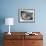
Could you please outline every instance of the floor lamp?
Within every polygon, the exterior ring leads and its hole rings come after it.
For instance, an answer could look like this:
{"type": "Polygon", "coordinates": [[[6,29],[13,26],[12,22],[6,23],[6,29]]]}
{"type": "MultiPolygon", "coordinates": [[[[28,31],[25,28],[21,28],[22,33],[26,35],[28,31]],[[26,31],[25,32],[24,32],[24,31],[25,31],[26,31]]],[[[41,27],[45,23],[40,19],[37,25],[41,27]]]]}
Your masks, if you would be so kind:
{"type": "Polygon", "coordinates": [[[5,25],[9,25],[9,29],[8,34],[11,35],[10,30],[10,26],[13,25],[14,25],[14,18],[5,18],[5,25]]]}

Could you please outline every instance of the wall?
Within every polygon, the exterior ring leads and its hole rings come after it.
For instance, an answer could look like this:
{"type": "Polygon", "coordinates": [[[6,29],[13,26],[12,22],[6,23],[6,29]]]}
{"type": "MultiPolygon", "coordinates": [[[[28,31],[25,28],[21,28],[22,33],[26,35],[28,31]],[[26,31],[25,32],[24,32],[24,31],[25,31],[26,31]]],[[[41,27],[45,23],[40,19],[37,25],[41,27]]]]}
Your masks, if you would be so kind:
{"type": "MultiPolygon", "coordinates": [[[[28,32],[35,31],[39,31],[43,32],[46,31],[46,24],[45,26],[46,22],[46,8],[45,4],[46,6],[46,1],[44,0],[1,0],[1,10],[0,8],[1,12],[1,15],[0,16],[5,17],[13,17],[15,20],[15,22],[14,26],[11,27],[11,31],[23,31],[21,32],[26,31],[30,31],[28,32]],[[31,8],[35,9],[35,23],[19,23],[18,20],[18,9],[21,9],[22,8],[33,9],[31,8]]],[[[5,25],[3,25],[1,26],[2,30],[1,28],[2,32],[8,31],[8,27],[5,25]]]]}

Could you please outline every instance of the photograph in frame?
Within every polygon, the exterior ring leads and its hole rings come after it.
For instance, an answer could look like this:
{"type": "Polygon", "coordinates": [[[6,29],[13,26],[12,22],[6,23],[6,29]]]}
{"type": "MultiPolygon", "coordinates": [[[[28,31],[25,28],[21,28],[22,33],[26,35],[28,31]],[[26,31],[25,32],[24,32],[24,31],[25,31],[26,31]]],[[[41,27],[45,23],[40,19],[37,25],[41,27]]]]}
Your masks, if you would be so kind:
{"type": "Polygon", "coordinates": [[[18,14],[19,18],[19,22],[25,22],[23,23],[27,22],[26,23],[30,22],[34,23],[35,21],[35,9],[19,9],[18,14]]]}

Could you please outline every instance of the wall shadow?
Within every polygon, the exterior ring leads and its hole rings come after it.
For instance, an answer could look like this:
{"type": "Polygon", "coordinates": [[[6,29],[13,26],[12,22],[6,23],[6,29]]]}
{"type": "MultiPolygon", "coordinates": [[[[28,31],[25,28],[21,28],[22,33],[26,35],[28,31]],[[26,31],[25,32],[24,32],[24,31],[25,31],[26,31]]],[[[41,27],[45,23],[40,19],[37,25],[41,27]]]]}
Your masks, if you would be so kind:
{"type": "Polygon", "coordinates": [[[4,46],[3,43],[4,36],[3,35],[4,33],[2,31],[2,26],[4,25],[5,21],[5,17],[4,16],[0,16],[0,46],[4,46]]]}

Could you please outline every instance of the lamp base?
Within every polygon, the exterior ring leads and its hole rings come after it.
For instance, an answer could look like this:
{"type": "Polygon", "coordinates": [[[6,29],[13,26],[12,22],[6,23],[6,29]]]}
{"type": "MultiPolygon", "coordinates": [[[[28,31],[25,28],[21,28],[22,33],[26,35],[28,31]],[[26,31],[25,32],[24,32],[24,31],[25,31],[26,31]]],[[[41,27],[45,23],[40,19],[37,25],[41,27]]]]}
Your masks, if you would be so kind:
{"type": "Polygon", "coordinates": [[[9,35],[12,35],[10,34],[12,33],[8,32],[9,35]]]}

